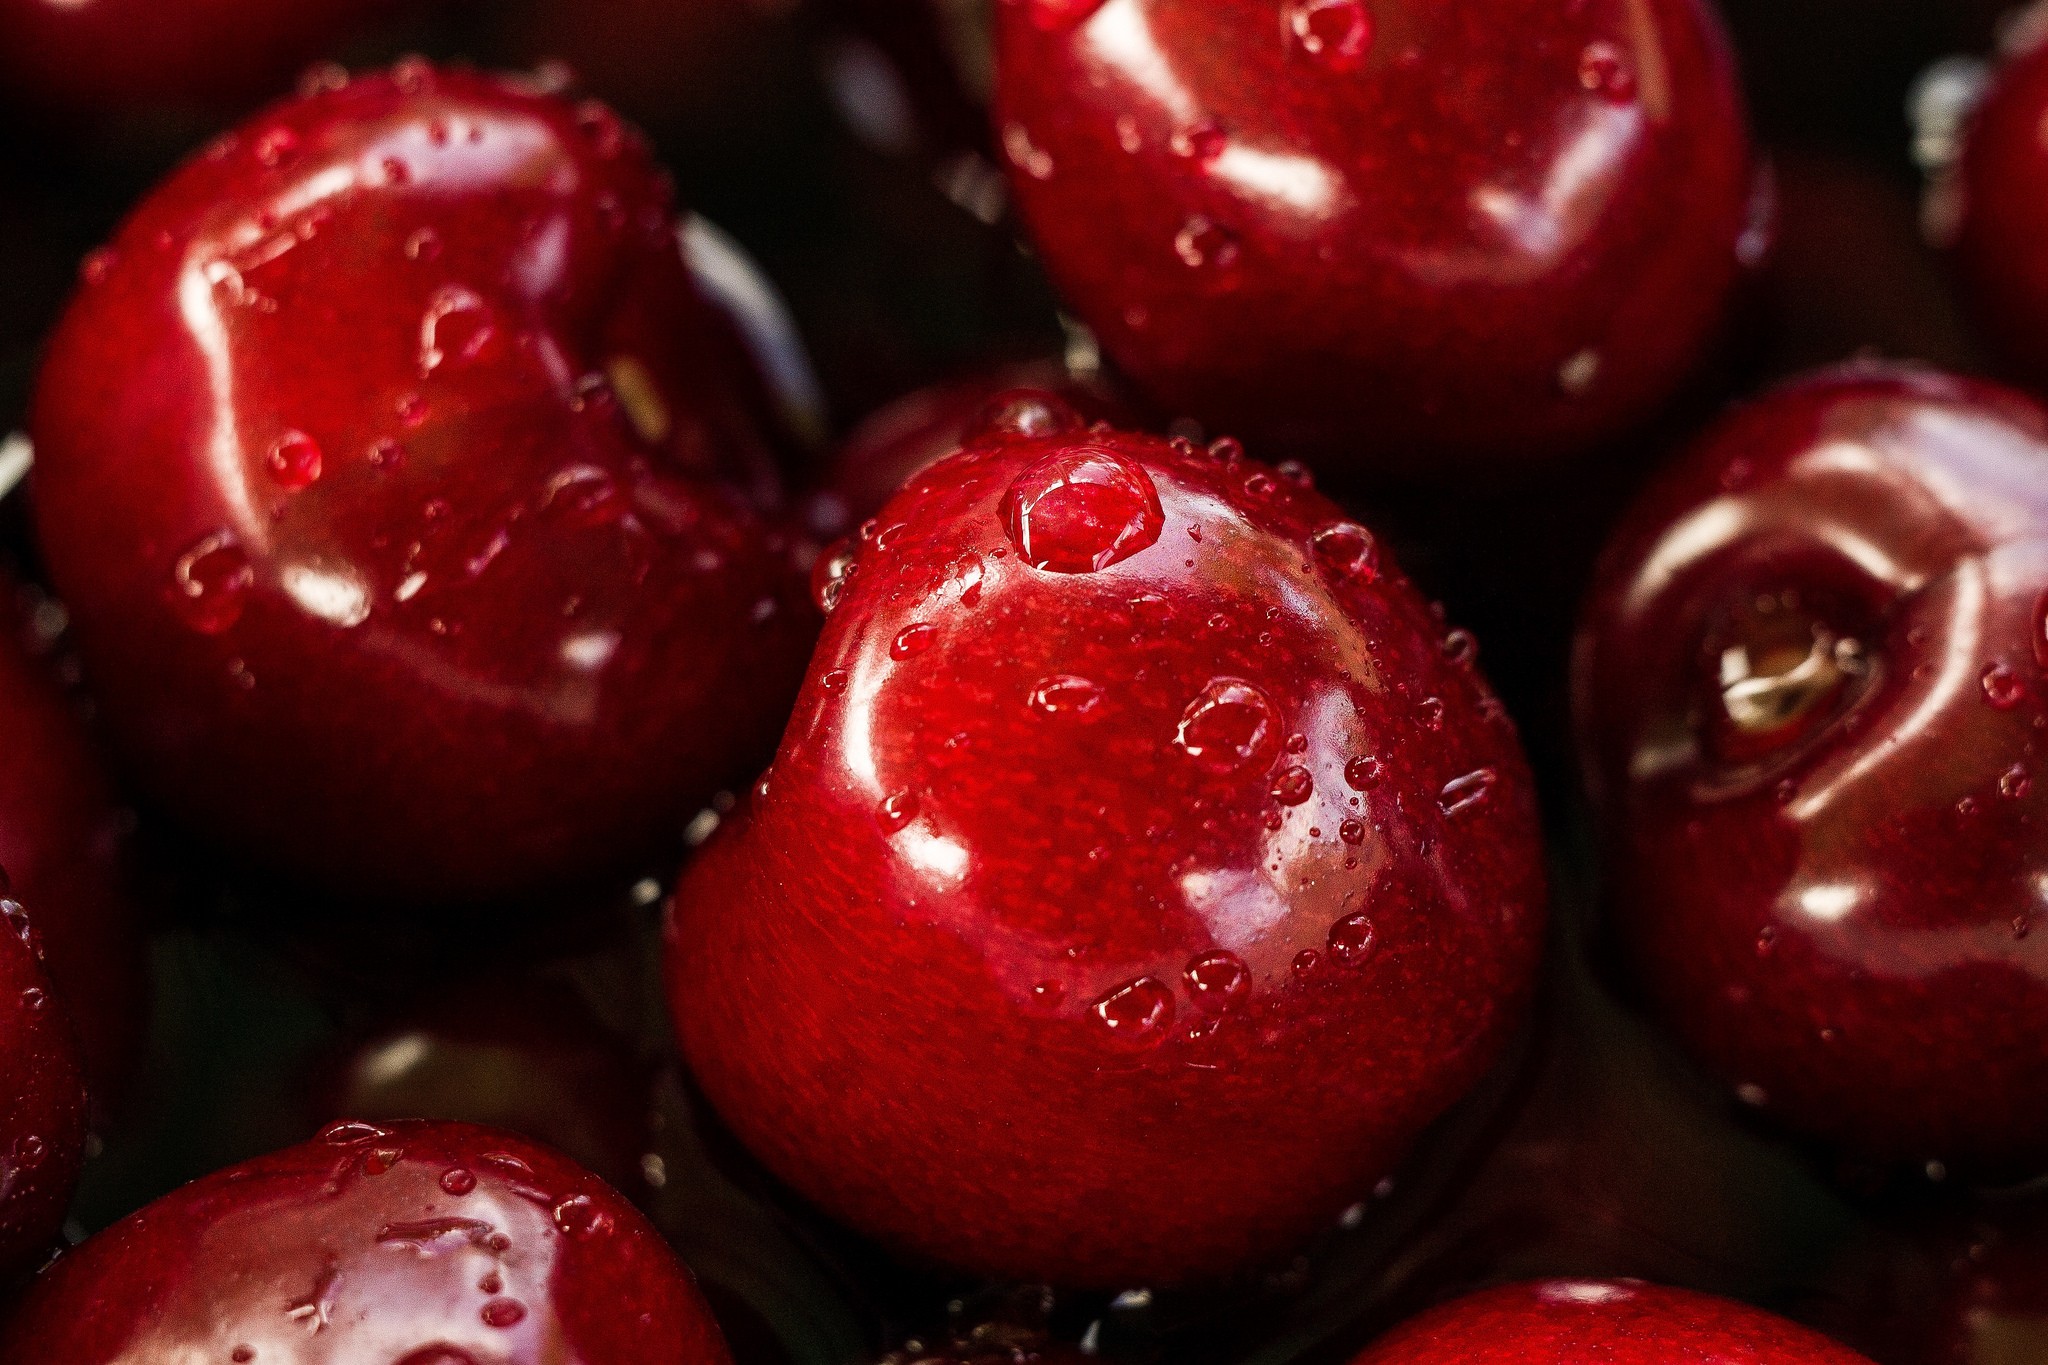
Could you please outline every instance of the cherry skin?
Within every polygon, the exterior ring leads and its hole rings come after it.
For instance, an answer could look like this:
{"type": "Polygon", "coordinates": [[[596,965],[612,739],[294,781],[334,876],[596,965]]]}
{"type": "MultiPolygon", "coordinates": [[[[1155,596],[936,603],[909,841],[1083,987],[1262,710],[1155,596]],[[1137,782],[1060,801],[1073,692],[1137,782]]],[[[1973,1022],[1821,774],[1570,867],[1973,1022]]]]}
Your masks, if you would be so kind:
{"type": "Polygon", "coordinates": [[[182,821],[246,856],[345,888],[416,900],[494,897],[595,874],[666,846],[701,800],[768,752],[815,621],[792,590],[786,547],[717,475],[758,476],[766,452],[739,411],[738,355],[683,268],[667,186],[636,135],[599,104],[571,104],[502,79],[411,62],[271,109],[176,172],[95,258],[50,347],[33,408],[37,528],[109,726],[149,793],[182,821]]]}
{"type": "Polygon", "coordinates": [[[2048,1167],[2048,1063],[2029,1020],[2048,1004],[2048,937],[2034,933],[2048,861],[2048,785],[2037,779],[2048,744],[2042,607],[2048,587],[2048,412],[2019,394],[1926,371],[1866,367],[1823,374],[1764,398],[1714,429],[1631,511],[1605,552],[1576,643],[1574,706],[1589,780],[1606,825],[1616,925],[1644,994],[1687,1046],[1744,1101],[1859,1157],[2004,1175],[2048,1167]]]}
{"type": "Polygon", "coordinates": [[[1680,1360],[1714,1361],[1718,1365],[1869,1365],[1862,1356],[1806,1328],[1730,1300],[1627,1280],[1553,1280],[1504,1286],[1445,1304],[1408,1322],[1357,1357],[1354,1365],[1575,1365],[1597,1360],[1604,1365],[1661,1365],[1680,1360]]]}
{"type": "Polygon", "coordinates": [[[87,1119],[83,1066],[72,1025],[43,968],[43,948],[37,928],[0,873],[0,1276],[13,1274],[50,1246],[60,1229],[84,1159],[87,1119]]]}
{"type": "MultiPolygon", "coordinates": [[[[0,630],[0,788],[0,859],[22,900],[33,907],[48,974],[79,1038],[97,1104],[112,1104],[122,1093],[138,1059],[148,995],[139,910],[133,900],[123,864],[127,819],[105,774],[99,753],[43,659],[32,657],[20,634],[0,630]]],[[[0,621],[10,625],[14,586],[0,575],[0,621]]]]}
{"type": "Polygon", "coordinates": [[[1966,300],[1987,341],[2014,370],[2034,384],[2048,379],[2048,347],[2038,323],[2048,305],[2048,252],[2040,234],[2048,228],[2048,148],[2043,148],[2038,130],[2048,113],[2048,48],[2038,40],[2004,60],[1971,119],[1947,183],[1937,185],[1937,205],[1953,213],[1953,222],[1936,224],[1952,245],[1957,277],[1966,300]]]}
{"type": "Polygon", "coordinates": [[[1750,214],[1752,175],[1742,101],[1727,43],[1711,7],[1700,0],[1592,0],[1566,7],[1544,0],[1457,6],[1387,0],[1006,0],[998,6],[996,122],[1022,221],[1055,283],[1122,371],[1159,407],[1215,424],[1262,448],[1319,459],[1329,472],[1441,476],[1477,467],[1508,474],[1623,431],[1673,393],[1706,348],[1744,263],[1762,259],[1769,229],[1750,214]]]}
{"type": "Polygon", "coordinates": [[[685,1056],[714,1106],[765,1164],[831,1214],[907,1252],[990,1275],[1106,1288],[1221,1276],[1288,1251],[1364,1195],[1497,1056],[1533,982],[1546,903],[1531,780],[1509,721],[1475,670],[1470,638],[1444,628],[1367,532],[1321,495],[1220,443],[1209,451],[1099,426],[1019,433],[1000,418],[892,499],[855,547],[826,557],[814,582],[833,611],[774,766],[686,872],[669,921],[668,989],[685,1056]]]}
{"type": "Polygon", "coordinates": [[[394,0],[297,0],[284,6],[259,0],[0,0],[0,100],[64,114],[107,113],[169,103],[213,103],[269,93],[328,46],[394,6],[394,0]]]}
{"type": "Polygon", "coordinates": [[[595,1177],[549,1149],[490,1129],[452,1123],[409,1122],[386,1125],[336,1124],[317,1139],[213,1174],[164,1197],[70,1252],[36,1278],[0,1339],[0,1356],[72,1365],[143,1359],[263,1361],[358,1360],[424,1365],[530,1365],[573,1358],[596,1365],[658,1359],[694,1365],[726,1365],[727,1351],[688,1273],[637,1210],[595,1177]]]}

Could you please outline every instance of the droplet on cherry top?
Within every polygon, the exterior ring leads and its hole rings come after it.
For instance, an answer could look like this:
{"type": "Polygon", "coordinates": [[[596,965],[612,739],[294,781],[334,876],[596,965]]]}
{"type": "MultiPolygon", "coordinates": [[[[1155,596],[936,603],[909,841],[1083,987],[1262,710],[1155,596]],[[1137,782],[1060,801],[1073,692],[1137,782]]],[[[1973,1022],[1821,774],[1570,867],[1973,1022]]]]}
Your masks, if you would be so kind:
{"type": "Polygon", "coordinates": [[[88,1137],[84,1066],[71,1023],[44,970],[44,948],[36,923],[0,870],[0,1274],[13,1276],[54,1245],[83,1164],[88,1137]]]}
{"type": "Polygon", "coordinates": [[[1714,1361],[1726,1365],[1871,1365],[1864,1357],[1812,1330],[1732,1300],[1630,1280],[1557,1280],[1507,1285],[1443,1304],[1403,1324],[1357,1357],[1353,1365],[1576,1365],[1597,1360],[1606,1365],[1665,1365],[1678,1360],[1714,1361]]]}
{"type": "Polygon", "coordinates": [[[2020,393],[1919,369],[1861,366],[1811,376],[1739,410],[1707,434],[1634,508],[1607,547],[1577,638],[1574,703],[1586,774],[1606,829],[1615,928],[1642,994],[1733,1098],[1851,1158],[1917,1171],[1930,1162],[1965,1178],[2005,1178],[2048,1171],[2048,1062],[2028,1021],[2048,1006],[2040,937],[2030,934],[2048,864],[2041,838],[2044,689],[2035,647],[2048,580],[2048,410],[2020,393]]]}
{"type": "Polygon", "coordinates": [[[1372,573],[1333,573],[1313,545],[1342,515],[1322,494],[1255,463],[1113,428],[1022,430],[996,425],[916,477],[860,536],[766,792],[742,802],[685,872],[668,922],[667,986],[685,1057],[716,1109],[767,1166],[832,1215],[904,1251],[984,1274],[1087,1286],[1161,1285],[1259,1269],[1296,1248],[1396,1168],[1424,1127],[1458,1101],[1497,1056],[1531,989],[1546,899],[1530,777],[1514,734],[1474,668],[1444,655],[1442,624],[1386,556],[1372,573]],[[952,567],[965,555],[981,566],[970,607],[952,567]],[[1439,794],[1464,779],[1474,797],[1447,812],[1439,794]],[[909,630],[931,633],[926,648],[899,648],[909,630]]]}
{"type": "Polygon", "coordinates": [[[1678,390],[1715,341],[1731,289],[1761,254],[1751,202],[1755,181],[1738,76],[1716,11],[1702,0],[1598,0],[1567,6],[1533,0],[1460,7],[1410,0],[1119,0],[1063,8],[1056,24],[1031,0],[997,4],[995,119],[1023,226],[1056,285],[1121,372],[1152,405],[1240,435],[1269,458],[1306,457],[1335,478],[1520,475],[1613,437],[1647,418],[1678,390]]]}
{"type": "Polygon", "coordinates": [[[670,189],[637,132],[596,106],[543,93],[542,78],[494,76],[411,61],[286,101],[212,144],[147,196],[72,302],[50,344],[34,397],[37,529],[109,732],[157,807],[239,857],[346,892],[371,892],[413,903],[536,894],[676,847],[689,814],[768,752],[813,628],[788,538],[738,490],[760,488],[772,461],[747,405],[759,379],[685,266],[670,189]]]}
{"type": "Polygon", "coordinates": [[[0,1353],[59,1365],[99,1365],[125,1359],[303,1360],[308,1338],[319,1338],[327,1357],[388,1361],[467,1360],[536,1365],[567,1358],[599,1363],[659,1359],[690,1365],[726,1365],[729,1356],[708,1308],[674,1254],[633,1206],[574,1162],[523,1138],[458,1122],[337,1123],[313,1141],[231,1167],[175,1191],[68,1252],[36,1277],[0,1337],[0,1353]]]}

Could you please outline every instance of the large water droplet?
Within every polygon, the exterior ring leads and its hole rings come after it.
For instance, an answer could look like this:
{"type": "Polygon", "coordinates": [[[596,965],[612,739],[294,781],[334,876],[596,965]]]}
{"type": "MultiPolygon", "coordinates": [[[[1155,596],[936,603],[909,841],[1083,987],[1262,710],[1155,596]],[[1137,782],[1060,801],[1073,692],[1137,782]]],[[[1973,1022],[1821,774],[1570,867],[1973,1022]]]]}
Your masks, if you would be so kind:
{"type": "Polygon", "coordinates": [[[1047,677],[1036,684],[1029,695],[1028,702],[1033,710],[1048,716],[1084,718],[1094,714],[1103,699],[1103,687],[1088,679],[1073,675],[1060,674],[1047,677]]]}
{"type": "Polygon", "coordinates": [[[1101,571],[1156,543],[1163,526],[1163,514],[1155,486],[1143,467],[1113,451],[1082,447],[1045,456],[1020,473],[1005,494],[999,511],[1007,534],[1033,568],[1064,573],[1101,571]]]}
{"type": "Polygon", "coordinates": [[[1311,549],[1316,562],[1337,580],[1369,584],[1377,577],[1377,543],[1369,530],[1355,523],[1343,522],[1326,526],[1315,533],[1311,540],[1311,549]]]}
{"type": "Polygon", "coordinates": [[[187,625],[204,634],[218,635],[236,625],[244,611],[247,594],[254,582],[254,572],[248,557],[227,531],[218,531],[202,539],[180,556],[173,567],[173,605],[187,625]]]}
{"type": "Polygon", "coordinates": [[[1481,768],[1453,779],[1444,785],[1439,796],[1439,805],[1444,815],[1452,816],[1480,804],[1487,798],[1497,779],[1497,775],[1492,768],[1481,768]]]}
{"type": "Polygon", "coordinates": [[[1240,679],[1221,677],[1210,680],[1184,711],[1175,740],[1188,756],[1209,771],[1223,773],[1236,770],[1255,760],[1273,744],[1278,726],[1276,713],[1270,701],[1257,687],[1240,679]]]}
{"type": "Polygon", "coordinates": [[[389,1136],[388,1130],[373,1124],[350,1120],[342,1120],[329,1125],[319,1133],[319,1140],[334,1145],[346,1146],[357,1145],[389,1136]]]}
{"type": "Polygon", "coordinates": [[[1092,1016],[1119,1042],[1129,1045],[1142,1045],[1161,1037],[1174,1017],[1174,999],[1171,990],[1156,978],[1142,977],[1118,988],[1095,1002],[1091,1009],[1092,1016]]]}
{"type": "Polygon", "coordinates": [[[274,482],[288,491],[302,490],[317,481],[322,474],[323,458],[320,446],[309,436],[294,429],[285,433],[272,446],[266,457],[266,467],[274,482]]]}
{"type": "Polygon", "coordinates": [[[1332,960],[1341,967],[1355,970],[1363,967],[1370,961],[1377,949],[1377,935],[1375,927],[1369,917],[1362,913],[1355,913],[1337,921],[1329,931],[1327,943],[1332,960]]]}
{"type": "Polygon", "coordinates": [[[1331,70],[1348,71],[1356,69],[1369,51],[1374,35],[1371,17],[1361,0],[1294,0],[1287,13],[1288,30],[1303,51],[1331,70]]]}
{"type": "Polygon", "coordinates": [[[1364,755],[1352,758],[1345,767],[1345,778],[1347,785],[1358,791],[1368,791],[1377,786],[1382,778],[1383,768],[1381,762],[1376,756],[1364,755]]]}

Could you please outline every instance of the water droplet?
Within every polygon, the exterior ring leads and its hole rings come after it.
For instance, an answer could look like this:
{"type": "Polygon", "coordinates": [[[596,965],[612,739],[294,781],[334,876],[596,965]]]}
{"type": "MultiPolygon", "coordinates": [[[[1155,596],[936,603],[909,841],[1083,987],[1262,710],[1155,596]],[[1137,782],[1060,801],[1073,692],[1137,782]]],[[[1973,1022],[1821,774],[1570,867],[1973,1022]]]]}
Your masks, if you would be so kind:
{"type": "Polygon", "coordinates": [[[346,1146],[357,1145],[389,1136],[389,1131],[375,1125],[358,1121],[346,1120],[332,1123],[319,1134],[319,1140],[334,1145],[346,1146]]]}
{"type": "Polygon", "coordinates": [[[890,648],[891,658],[900,661],[911,659],[925,652],[937,639],[937,628],[925,623],[914,623],[902,630],[893,639],[890,648]]]}
{"type": "Polygon", "coordinates": [[[1371,17],[1361,0],[1296,0],[1290,7],[1287,20],[1289,30],[1302,50],[1332,71],[1356,70],[1370,49],[1374,35],[1371,17]]]}
{"type": "Polygon", "coordinates": [[[1612,43],[1597,41],[1584,47],[1576,71],[1582,89],[1616,103],[1625,103],[1632,99],[1636,91],[1636,79],[1625,54],[1612,43]]]}
{"type": "Polygon", "coordinates": [[[813,600],[821,614],[830,615],[841,602],[857,567],[857,552],[852,538],[839,541],[819,557],[812,571],[811,586],[813,600]]]}
{"type": "Polygon", "coordinates": [[[1271,703],[1258,688],[1240,679],[1221,677],[1211,680],[1184,711],[1175,740],[1188,756],[1210,772],[1223,773],[1237,770],[1257,758],[1272,742],[1278,721],[1271,703]]]}
{"type": "Polygon", "coordinates": [[[2023,765],[2014,764],[2002,773],[1999,780],[1999,789],[2002,796],[2012,799],[2018,799],[2026,796],[2031,787],[2031,776],[2023,765]]]}
{"type": "Polygon", "coordinates": [[[1366,828],[1362,820],[1355,818],[1348,818],[1339,823],[1339,837],[1346,844],[1356,846],[1363,844],[1366,833],[1366,828]]]}
{"type": "Polygon", "coordinates": [[[506,1299],[494,1299],[483,1306],[479,1314],[484,1323],[492,1328],[507,1329],[519,1323],[527,1315],[524,1306],[516,1300],[506,1299]]]}
{"type": "Polygon", "coordinates": [[[1245,494],[1256,501],[1270,497],[1277,487],[1276,480],[1270,475],[1263,472],[1254,472],[1243,481],[1242,487],[1245,494]]]}
{"type": "Polygon", "coordinates": [[[1316,532],[1311,541],[1311,550],[1316,561],[1335,578],[1369,585],[1377,576],[1377,543],[1370,531],[1355,523],[1343,522],[1327,526],[1316,532]]]}
{"type": "Polygon", "coordinates": [[[39,987],[31,986],[23,991],[20,997],[22,1004],[32,1012],[39,1012],[46,1008],[48,1003],[47,992],[39,987]]]}
{"type": "Polygon", "coordinates": [[[1174,998],[1170,989],[1156,978],[1141,977],[1118,988],[1096,1001],[1090,1011],[1118,1042],[1141,1045],[1161,1037],[1174,1017],[1174,998]]]}
{"type": "Polygon", "coordinates": [[[986,567],[980,555],[970,551],[957,556],[945,568],[945,585],[955,592],[961,605],[971,609],[979,604],[985,583],[986,567]]]}
{"type": "Polygon", "coordinates": [[[2024,698],[2027,689],[2023,679],[2011,668],[2002,662],[1994,662],[1985,668],[1981,676],[1981,686],[1985,699],[1998,710],[2010,710],[2024,698]]]}
{"type": "Polygon", "coordinates": [[[430,411],[425,399],[417,393],[408,393],[400,397],[395,407],[396,414],[403,425],[408,429],[416,429],[425,423],[430,411]]]}
{"type": "Polygon", "coordinates": [[[254,571],[246,554],[227,531],[220,531],[203,538],[176,560],[173,575],[173,604],[188,626],[206,635],[217,635],[233,627],[243,614],[247,594],[254,582],[254,571]]]}
{"type": "Polygon", "coordinates": [[[303,490],[321,477],[323,460],[321,448],[311,437],[295,430],[288,431],[275,442],[266,456],[266,466],[273,480],[281,487],[289,491],[303,490]]]}
{"type": "Polygon", "coordinates": [[[1440,730],[1444,713],[1444,705],[1440,698],[1432,696],[1424,698],[1417,706],[1415,714],[1418,722],[1427,730],[1432,732],[1440,730]]]}
{"type": "Polygon", "coordinates": [[[1103,689],[1093,681],[1073,675],[1062,674],[1048,677],[1040,681],[1029,694],[1028,703],[1033,710],[1048,716],[1069,716],[1085,718],[1095,712],[1103,697],[1103,689]]]}
{"type": "Polygon", "coordinates": [[[1304,767],[1294,766],[1285,769],[1276,776],[1270,788],[1270,795],[1283,805],[1295,806],[1306,802],[1314,792],[1313,776],[1304,767]]]}
{"type": "Polygon", "coordinates": [[[438,233],[432,227],[422,227],[409,235],[403,246],[404,255],[413,262],[432,263],[440,257],[442,250],[442,241],[438,233]]]}
{"type": "Polygon", "coordinates": [[[838,694],[845,690],[849,682],[849,675],[847,671],[842,669],[834,669],[825,673],[821,679],[821,685],[824,691],[829,694],[838,694]]]}
{"type": "Polygon", "coordinates": [[[1045,456],[1020,473],[1003,496],[1000,513],[1007,534],[1033,568],[1064,573],[1101,571],[1156,543],[1163,526],[1163,514],[1155,486],[1143,467],[1112,451],[1085,447],[1045,456]]]}
{"type": "Polygon", "coordinates": [[[917,795],[909,791],[902,791],[884,798],[877,807],[877,819],[885,833],[893,835],[908,826],[917,816],[920,805],[917,795]]]}
{"type": "Polygon", "coordinates": [[[1208,1011],[1220,1011],[1228,1008],[1243,998],[1250,988],[1250,972],[1243,960],[1236,954],[1226,950],[1215,950],[1196,957],[1184,970],[1191,996],[1197,1005],[1208,1011]]]}
{"type": "Polygon", "coordinates": [[[1187,219],[1174,238],[1174,252],[1189,269],[1205,271],[1212,284],[1226,286],[1234,282],[1242,251],[1241,244],[1235,232],[1198,213],[1187,219]]]}
{"type": "Polygon", "coordinates": [[[1228,133],[1215,118],[1203,118],[1175,132],[1170,139],[1170,148],[1176,155],[1202,162],[1212,161],[1222,154],[1229,144],[1228,133]]]}
{"type": "Polygon", "coordinates": [[[1315,949],[1304,949],[1296,954],[1291,964],[1292,970],[1298,978],[1305,978],[1312,974],[1320,963],[1320,955],[1315,949]]]}
{"type": "Polygon", "coordinates": [[[422,374],[430,374],[445,364],[464,364],[475,361],[491,346],[496,336],[494,311],[475,293],[459,286],[449,285],[436,293],[421,324],[419,344],[419,365],[422,374]]]}
{"type": "Polygon", "coordinates": [[[1368,791],[1376,787],[1382,779],[1383,767],[1377,756],[1366,755],[1353,758],[1347,763],[1344,774],[1347,785],[1358,791],[1368,791]]]}
{"type": "Polygon", "coordinates": [[[573,1195],[555,1204],[552,1214],[555,1224],[563,1233],[572,1237],[585,1238],[609,1233],[613,1225],[611,1216],[599,1207],[587,1195],[573,1195]]]}
{"type": "Polygon", "coordinates": [[[460,1167],[452,1167],[443,1173],[438,1182],[443,1191],[451,1195],[460,1197],[468,1194],[476,1188],[477,1182],[475,1175],[467,1169],[460,1167]]]}
{"type": "Polygon", "coordinates": [[[256,1359],[256,1351],[251,1347],[245,1344],[236,1346],[231,1353],[230,1358],[234,1365],[246,1365],[256,1359]]]}
{"type": "Polygon", "coordinates": [[[1442,788],[1439,798],[1439,805],[1444,815],[1452,816],[1479,804],[1487,798],[1497,779],[1497,773],[1492,768],[1482,768],[1453,779],[1442,788]]]}
{"type": "Polygon", "coordinates": [[[1375,927],[1369,917],[1361,912],[1339,919],[1331,928],[1328,935],[1328,947],[1332,960],[1339,966],[1353,970],[1364,967],[1377,951],[1377,936],[1375,927]]]}

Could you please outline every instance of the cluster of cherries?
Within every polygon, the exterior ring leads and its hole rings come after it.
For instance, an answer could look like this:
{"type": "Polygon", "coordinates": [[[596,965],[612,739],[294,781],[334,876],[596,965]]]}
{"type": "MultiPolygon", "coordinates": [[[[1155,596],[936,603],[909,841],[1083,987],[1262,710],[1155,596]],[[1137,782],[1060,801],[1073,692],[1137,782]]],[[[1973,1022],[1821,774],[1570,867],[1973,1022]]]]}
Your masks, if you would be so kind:
{"type": "MultiPolygon", "coordinates": [[[[1712,0],[993,0],[987,122],[953,125],[1003,169],[1012,221],[1072,314],[1066,357],[991,367],[901,401],[825,452],[770,289],[676,195],[643,134],[552,66],[506,75],[412,58],[369,72],[319,64],[288,97],[192,153],[83,264],[4,464],[29,459],[40,627],[75,664],[71,694],[21,632],[0,666],[0,1265],[20,1286],[0,1317],[0,1362],[441,1365],[779,1360],[612,1184],[531,1137],[428,1115],[340,1116],[313,1139],[193,1182],[53,1256],[87,1154],[139,1064],[146,968],[121,785],[185,849],[360,917],[448,926],[566,918],[657,868],[663,994],[689,1093],[840,1257],[888,1259],[929,1277],[1192,1305],[1313,1260],[1333,1232],[1375,1222],[1436,1157],[1441,1190],[1505,1181],[1545,1219],[1645,1221],[1654,1196],[1560,1184],[1543,1119],[1502,1119],[1527,1075],[1590,1065],[1544,1045],[1558,987],[1595,962],[1678,1049],[1709,1114],[1815,1170],[1844,1202],[1908,1187],[1929,1251],[1901,1314],[1774,1298],[1792,1320],[1594,1254],[1573,1278],[1514,1278],[1460,1241],[1372,1325],[1357,1365],[1854,1364],[1817,1326],[1899,1365],[2048,1360],[2048,1269],[2029,1182],[2047,1171],[2048,407],[2015,387],[1868,360],[1803,377],[1732,409],[1660,471],[1606,538],[1570,651],[1571,728],[1602,847],[1602,923],[1553,922],[1536,777],[1474,642],[1403,575],[1374,509],[1495,491],[1565,486],[1698,405],[1774,246],[1776,195],[1712,0]]],[[[392,4],[349,0],[0,0],[0,103],[69,120],[258,90],[392,4]]],[[[2030,16],[1964,104],[1931,201],[1965,301],[2011,376],[2048,385],[2048,22],[2030,16]]],[[[1114,1350],[1089,1333],[988,1320],[898,1353],[1011,1364],[1114,1350]]],[[[924,5],[840,2],[846,23],[948,76],[935,119],[974,103],[924,5]]],[[[1431,1240],[1427,1208],[1366,1277],[1384,1285],[1431,1240]]],[[[1678,1139],[1642,1186],[1708,1179],[1678,1139]]],[[[1500,595],[1543,567],[1497,558],[1500,595]]]]}

